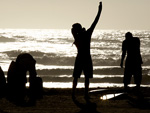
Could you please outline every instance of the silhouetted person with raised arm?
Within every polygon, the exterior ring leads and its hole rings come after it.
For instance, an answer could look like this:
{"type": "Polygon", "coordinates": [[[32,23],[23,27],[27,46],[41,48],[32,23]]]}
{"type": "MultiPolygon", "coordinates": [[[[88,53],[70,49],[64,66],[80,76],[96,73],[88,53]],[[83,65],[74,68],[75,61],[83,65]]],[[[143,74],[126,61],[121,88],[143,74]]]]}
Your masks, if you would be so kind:
{"type": "Polygon", "coordinates": [[[132,36],[132,33],[128,32],[125,35],[125,39],[122,44],[122,54],[121,63],[120,65],[122,69],[123,67],[123,62],[125,58],[126,54],[127,54],[125,65],[124,76],[124,81],[123,79],[124,85],[124,89],[127,90],[128,88],[128,84],[130,84],[131,78],[133,74],[134,76],[134,81],[136,85],[137,88],[140,88],[140,86],[142,78],[142,69],[141,65],[143,62],[142,63],[142,58],[140,52],[140,42],[139,38],[135,37],[132,36]]]}
{"type": "Polygon", "coordinates": [[[98,22],[98,20],[99,20],[102,9],[102,2],[100,2],[98,12],[96,17],[90,28],[86,30],[86,29],[81,26],[81,24],[77,23],[73,24],[72,27],[72,33],[75,40],[74,43],[77,48],[78,52],[75,62],[74,70],[73,75],[74,78],[73,83],[73,88],[72,97],[75,98],[75,92],[78,80],[78,77],[79,79],[83,70],[85,77],[85,98],[88,98],[89,81],[89,78],[93,78],[93,66],[91,57],[90,52],[90,47],[91,37],[95,27],[98,22]]]}

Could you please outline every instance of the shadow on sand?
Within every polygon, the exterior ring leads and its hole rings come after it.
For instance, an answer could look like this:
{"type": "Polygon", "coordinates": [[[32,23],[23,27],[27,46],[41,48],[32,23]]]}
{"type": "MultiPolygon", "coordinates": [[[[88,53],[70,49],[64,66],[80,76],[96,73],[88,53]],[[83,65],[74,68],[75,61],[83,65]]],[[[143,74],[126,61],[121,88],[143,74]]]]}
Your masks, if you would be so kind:
{"type": "Polygon", "coordinates": [[[76,113],[101,113],[97,111],[97,107],[96,103],[91,102],[89,99],[84,99],[87,101],[85,103],[81,102],[75,98],[72,99],[73,101],[76,105],[76,106],[80,108],[81,110],[78,112],[76,113]]]}
{"type": "Polygon", "coordinates": [[[140,92],[134,92],[134,94],[128,94],[127,97],[128,101],[129,99],[128,103],[132,105],[134,107],[141,109],[150,109],[149,105],[150,107],[150,97],[146,97],[140,92]]]}

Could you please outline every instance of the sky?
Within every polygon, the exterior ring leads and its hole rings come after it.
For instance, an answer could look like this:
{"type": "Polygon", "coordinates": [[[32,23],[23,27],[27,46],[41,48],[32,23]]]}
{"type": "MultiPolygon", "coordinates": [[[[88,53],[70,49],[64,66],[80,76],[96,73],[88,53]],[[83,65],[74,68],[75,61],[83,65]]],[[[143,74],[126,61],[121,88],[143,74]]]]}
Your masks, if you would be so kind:
{"type": "MultiPolygon", "coordinates": [[[[99,0],[0,0],[0,28],[12,28],[41,29],[70,29],[72,25],[72,24],[77,22],[80,23],[86,28],[90,27],[90,26],[94,20],[98,10],[99,0]]],[[[99,21],[96,27],[96,29],[106,29],[127,30],[150,30],[150,0],[101,0],[103,3],[103,8],[101,16],[99,21]]]]}

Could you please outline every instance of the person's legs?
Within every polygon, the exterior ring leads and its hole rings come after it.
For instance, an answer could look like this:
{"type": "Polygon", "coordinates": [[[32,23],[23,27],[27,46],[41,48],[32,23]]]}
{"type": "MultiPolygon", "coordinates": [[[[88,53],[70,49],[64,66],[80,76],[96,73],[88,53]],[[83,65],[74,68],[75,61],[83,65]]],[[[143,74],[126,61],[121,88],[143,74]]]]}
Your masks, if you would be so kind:
{"type": "Polygon", "coordinates": [[[128,88],[128,84],[126,83],[124,83],[124,90],[127,90],[128,88]]]}
{"type": "Polygon", "coordinates": [[[136,72],[134,74],[134,81],[136,85],[136,86],[139,90],[142,79],[142,68],[140,68],[136,69],[136,72]]]}
{"type": "Polygon", "coordinates": [[[86,78],[85,76],[85,98],[86,98],[90,97],[88,96],[89,84],[89,78],[86,78]]]}
{"type": "Polygon", "coordinates": [[[74,100],[75,96],[75,91],[77,86],[78,78],[80,78],[82,71],[82,60],[79,55],[77,55],[74,66],[73,77],[74,79],[73,80],[72,93],[72,97],[74,100]]]}
{"type": "Polygon", "coordinates": [[[132,73],[130,69],[125,68],[123,81],[124,83],[124,88],[125,92],[128,91],[128,86],[130,83],[132,75],[132,73]]]}
{"type": "Polygon", "coordinates": [[[78,78],[76,77],[74,77],[73,81],[72,94],[72,98],[75,98],[75,91],[77,86],[78,78]]]}

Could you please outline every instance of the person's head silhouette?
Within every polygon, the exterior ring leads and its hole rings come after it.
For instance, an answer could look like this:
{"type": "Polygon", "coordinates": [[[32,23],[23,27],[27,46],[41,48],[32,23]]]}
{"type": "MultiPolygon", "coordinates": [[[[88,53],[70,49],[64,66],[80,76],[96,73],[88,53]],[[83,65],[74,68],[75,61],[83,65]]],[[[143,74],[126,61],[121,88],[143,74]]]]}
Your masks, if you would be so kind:
{"type": "Polygon", "coordinates": [[[72,25],[72,31],[74,34],[78,34],[85,31],[85,27],[84,29],[80,23],[76,23],[72,25]]]}
{"type": "Polygon", "coordinates": [[[133,36],[131,32],[127,32],[125,35],[126,39],[127,40],[131,39],[133,36]]]}
{"type": "Polygon", "coordinates": [[[78,30],[82,29],[82,27],[80,23],[76,23],[72,25],[73,29],[78,29],[78,30]]]}

